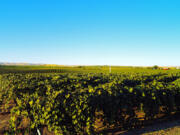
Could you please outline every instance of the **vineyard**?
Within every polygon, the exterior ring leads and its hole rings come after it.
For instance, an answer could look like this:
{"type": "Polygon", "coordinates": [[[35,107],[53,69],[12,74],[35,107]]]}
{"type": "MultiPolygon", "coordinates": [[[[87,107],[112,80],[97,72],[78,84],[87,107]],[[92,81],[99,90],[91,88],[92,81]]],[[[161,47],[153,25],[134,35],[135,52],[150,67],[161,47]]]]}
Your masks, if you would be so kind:
{"type": "Polygon", "coordinates": [[[99,72],[89,72],[95,69],[89,69],[85,73],[80,66],[79,71],[74,69],[72,73],[69,69],[58,69],[59,73],[56,69],[47,70],[53,72],[41,72],[37,73],[38,70],[34,70],[30,72],[19,72],[13,73],[10,69],[10,72],[6,72],[9,70],[1,70],[0,79],[0,113],[6,113],[9,111],[11,117],[9,123],[9,128],[3,131],[4,134],[28,134],[33,135],[38,134],[38,135],[42,134],[41,129],[46,127],[48,131],[54,134],[67,135],[82,135],[103,134],[103,131],[107,129],[118,128],[124,130],[136,128],[143,126],[145,122],[153,120],[163,116],[169,116],[180,112],[180,71],[178,70],[163,71],[146,69],[147,70],[139,69],[132,69],[124,70],[121,72],[115,71],[111,73],[108,73],[108,69],[106,70],[99,69],[99,72]]]}

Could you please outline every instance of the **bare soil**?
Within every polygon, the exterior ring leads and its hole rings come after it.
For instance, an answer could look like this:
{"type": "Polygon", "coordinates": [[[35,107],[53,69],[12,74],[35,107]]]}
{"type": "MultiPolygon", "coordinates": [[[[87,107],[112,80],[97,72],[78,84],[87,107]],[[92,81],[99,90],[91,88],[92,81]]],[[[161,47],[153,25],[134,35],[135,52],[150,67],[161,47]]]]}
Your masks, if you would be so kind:
{"type": "Polygon", "coordinates": [[[143,127],[140,129],[136,129],[129,131],[118,131],[118,129],[115,130],[108,133],[106,134],[109,135],[180,135],[180,118],[179,116],[176,116],[169,118],[165,120],[159,121],[153,124],[151,124],[147,126],[143,127]]]}

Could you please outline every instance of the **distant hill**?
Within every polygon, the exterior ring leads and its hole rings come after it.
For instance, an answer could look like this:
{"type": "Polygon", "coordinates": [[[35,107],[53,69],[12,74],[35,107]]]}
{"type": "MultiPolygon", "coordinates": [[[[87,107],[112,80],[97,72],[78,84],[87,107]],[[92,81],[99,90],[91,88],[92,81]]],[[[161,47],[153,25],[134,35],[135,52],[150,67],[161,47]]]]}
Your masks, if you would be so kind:
{"type": "Polygon", "coordinates": [[[16,65],[18,66],[19,65],[44,65],[46,64],[36,63],[37,64],[31,63],[16,63],[4,62],[0,62],[0,65],[13,65],[11,66],[16,65]]]}

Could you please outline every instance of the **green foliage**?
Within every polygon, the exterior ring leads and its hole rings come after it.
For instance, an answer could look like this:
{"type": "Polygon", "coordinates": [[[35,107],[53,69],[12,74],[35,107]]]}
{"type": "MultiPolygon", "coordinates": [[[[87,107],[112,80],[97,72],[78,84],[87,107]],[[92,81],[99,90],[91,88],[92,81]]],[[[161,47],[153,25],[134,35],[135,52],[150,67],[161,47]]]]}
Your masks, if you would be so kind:
{"type": "Polygon", "coordinates": [[[152,67],[154,68],[152,69],[156,69],[160,68],[156,65],[152,67]]]}

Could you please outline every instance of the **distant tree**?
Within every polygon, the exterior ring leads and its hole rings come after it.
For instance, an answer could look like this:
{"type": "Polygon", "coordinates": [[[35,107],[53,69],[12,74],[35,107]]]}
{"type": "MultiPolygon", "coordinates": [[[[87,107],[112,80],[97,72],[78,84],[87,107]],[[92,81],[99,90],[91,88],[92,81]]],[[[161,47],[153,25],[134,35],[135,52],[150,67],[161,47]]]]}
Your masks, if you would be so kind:
{"type": "Polygon", "coordinates": [[[156,64],[155,66],[154,64],[153,69],[158,69],[159,68],[156,64]]]}

